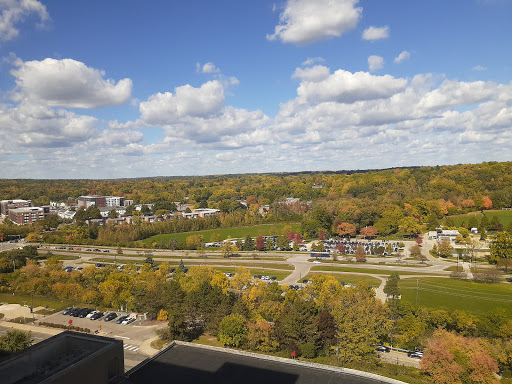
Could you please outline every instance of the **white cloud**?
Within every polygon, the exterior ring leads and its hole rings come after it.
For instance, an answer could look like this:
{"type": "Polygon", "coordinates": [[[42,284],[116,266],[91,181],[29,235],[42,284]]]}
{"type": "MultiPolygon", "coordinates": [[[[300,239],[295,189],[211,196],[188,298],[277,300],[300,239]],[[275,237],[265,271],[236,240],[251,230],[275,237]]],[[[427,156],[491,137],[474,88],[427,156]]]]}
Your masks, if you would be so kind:
{"type": "Polygon", "coordinates": [[[36,0],[2,0],[0,3],[0,41],[7,41],[16,38],[19,34],[19,29],[17,28],[17,24],[22,23],[28,16],[35,15],[39,18],[41,23],[47,22],[50,18],[45,6],[36,0]]]}
{"type": "Polygon", "coordinates": [[[212,62],[208,62],[201,66],[201,64],[200,63],[196,63],[196,69],[198,72],[208,74],[219,73],[221,72],[219,68],[217,68],[212,62]]]}
{"type": "Polygon", "coordinates": [[[410,58],[410,54],[409,52],[404,50],[404,51],[401,52],[394,60],[395,63],[399,63],[410,58]]]}
{"type": "Polygon", "coordinates": [[[389,37],[389,26],[379,27],[370,26],[370,27],[364,30],[362,36],[363,40],[375,40],[384,39],[389,37]]]}
{"type": "Polygon", "coordinates": [[[140,103],[141,119],[148,124],[153,125],[167,125],[189,116],[194,117],[206,117],[211,114],[218,111],[224,104],[225,99],[224,92],[224,88],[221,82],[214,80],[203,84],[200,88],[195,88],[189,85],[180,86],[175,89],[175,95],[169,92],[154,94],[145,102],[140,103]]]}
{"type": "Polygon", "coordinates": [[[317,63],[320,63],[325,62],[325,59],[321,57],[313,57],[306,59],[302,64],[302,66],[306,67],[311,66],[317,63]]]}
{"type": "Polygon", "coordinates": [[[361,72],[353,73],[342,70],[338,70],[321,81],[310,81],[305,77],[297,90],[298,97],[310,103],[326,102],[353,103],[362,100],[370,100],[390,97],[394,94],[404,89],[407,84],[407,80],[395,78],[389,75],[379,76],[372,75],[366,72],[361,72]]]}
{"type": "Polygon", "coordinates": [[[200,143],[217,147],[241,145],[255,140],[254,132],[263,129],[270,119],[261,111],[249,111],[228,106],[224,106],[225,98],[225,88],[238,82],[233,80],[224,82],[214,80],[203,84],[199,89],[188,85],[177,87],[174,94],[169,92],[156,94],[149,97],[147,101],[140,103],[141,123],[150,126],[158,126],[164,129],[166,136],[165,142],[172,142],[176,140],[185,140],[192,144],[200,143]]]}
{"type": "Polygon", "coordinates": [[[57,106],[73,108],[95,108],[126,103],[130,97],[132,89],[132,81],[127,78],[120,80],[117,84],[111,79],[104,80],[105,72],[87,66],[81,62],[70,59],[59,60],[48,58],[41,61],[30,61],[19,63],[18,69],[14,69],[10,72],[15,78],[17,89],[15,100],[24,100],[49,106],[57,106]]]}
{"type": "Polygon", "coordinates": [[[11,107],[4,105],[0,107],[0,131],[4,139],[0,145],[0,152],[4,152],[17,151],[20,147],[61,147],[70,146],[78,142],[84,141],[96,134],[96,118],[89,116],[78,115],[68,111],[62,110],[55,110],[44,107],[40,105],[35,105],[27,103],[22,103],[15,107],[11,107]]]}
{"type": "Polygon", "coordinates": [[[291,78],[295,78],[312,82],[316,82],[321,81],[327,78],[330,74],[330,69],[324,66],[318,65],[317,66],[306,68],[305,69],[301,68],[297,68],[291,78]]]}
{"type": "Polygon", "coordinates": [[[486,67],[479,65],[477,65],[473,67],[472,70],[477,71],[486,71],[487,69],[486,67]]]}
{"type": "Polygon", "coordinates": [[[331,37],[338,37],[348,30],[355,28],[361,16],[362,8],[356,6],[359,0],[288,0],[284,10],[280,15],[280,24],[276,26],[273,34],[267,36],[267,40],[274,40],[278,39],[285,43],[290,43],[300,45],[308,44],[331,37]]]}
{"type": "Polygon", "coordinates": [[[368,60],[369,70],[372,72],[376,71],[382,68],[384,64],[384,60],[382,57],[374,55],[373,55],[368,58],[368,60]]]}

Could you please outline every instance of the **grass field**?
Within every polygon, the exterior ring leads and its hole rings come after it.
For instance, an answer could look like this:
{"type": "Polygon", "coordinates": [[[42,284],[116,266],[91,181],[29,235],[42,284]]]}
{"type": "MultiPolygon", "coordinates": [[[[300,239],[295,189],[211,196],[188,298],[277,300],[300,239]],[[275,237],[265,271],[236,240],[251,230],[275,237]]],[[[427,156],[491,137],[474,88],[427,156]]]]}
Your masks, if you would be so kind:
{"type": "MultiPolygon", "coordinates": [[[[73,305],[73,304],[77,304],[71,301],[48,298],[44,297],[34,296],[33,301],[34,307],[45,306],[56,310],[60,310],[73,305]]],[[[11,304],[25,304],[29,306],[32,305],[32,299],[31,295],[17,294],[0,293],[0,302],[11,304]]]]}
{"type": "MultiPolygon", "coordinates": [[[[498,217],[503,225],[504,228],[506,228],[508,224],[512,222],[512,211],[494,210],[484,211],[487,218],[490,222],[494,216],[498,217]]],[[[456,226],[459,227],[463,220],[467,224],[471,216],[476,216],[479,222],[483,216],[479,210],[478,212],[473,212],[461,215],[448,216],[453,219],[456,226]]]]}
{"type": "Polygon", "coordinates": [[[482,314],[496,308],[501,307],[505,309],[509,315],[512,315],[512,284],[508,283],[492,284],[478,283],[470,281],[456,280],[444,278],[423,278],[415,279],[402,279],[399,284],[402,299],[410,302],[416,304],[416,293],[418,292],[418,305],[434,308],[446,307],[444,308],[465,310],[477,314],[482,314]],[[418,291],[416,288],[418,280],[418,291]]]}
{"type": "Polygon", "coordinates": [[[222,228],[216,229],[199,231],[156,235],[144,240],[142,240],[145,244],[150,245],[154,242],[158,243],[162,242],[166,244],[170,242],[170,240],[175,239],[178,241],[185,241],[188,236],[195,235],[203,235],[205,242],[210,242],[214,234],[218,234],[220,236],[220,240],[224,240],[229,237],[234,238],[244,238],[248,235],[255,237],[258,236],[266,236],[271,235],[271,232],[275,232],[275,234],[282,235],[282,230],[286,225],[290,225],[294,231],[298,231],[300,227],[300,224],[294,223],[283,223],[281,224],[274,224],[262,225],[247,227],[222,228]]]}
{"type": "MultiPolygon", "coordinates": [[[[291,272],[287,271],[259,268],[246,268],[250,271],[251,275],[263,275],[274,276],[278,279],[276,280],[281,280],[288,276],[291,272]]],[[[216,265],[215,269],[225,273],[235,273],[236,271],[236,267],[217,267],[216,265]]]]}
{"type": "Polygon", "coordinates": [[[367,274],[389,275],[394,272],[398,272],[401,275],[428,275],[428,273],[411,272],[405,271],[384,269],[364,268],[358,268],[356,267],[352,268],[348,267],[326,266],[315,266],[311,268],[311,271],[316,271],[349,272],[367,274]]]}
{"type": "MultiPolygon", "coordinates": [[[[357,284],[361,282],[367,282],[371,284],[375,288],[379,286],[382,281],[374,277],[362,275],[346,273],[341,274],[330,274],[338,281],[346,283],[357,284]]],[[[311,279],[312,276],[319,273],[310,273],[302,279],[311,279]]]]}

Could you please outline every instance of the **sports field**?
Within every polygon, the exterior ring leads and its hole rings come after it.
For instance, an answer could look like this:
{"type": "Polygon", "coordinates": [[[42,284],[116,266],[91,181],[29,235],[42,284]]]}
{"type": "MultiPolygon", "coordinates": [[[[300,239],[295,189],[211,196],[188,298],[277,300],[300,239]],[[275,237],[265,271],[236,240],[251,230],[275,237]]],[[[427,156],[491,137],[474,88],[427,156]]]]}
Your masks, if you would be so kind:
{"type": "Polygon", "coordinates": [[[186,241],[186,238],[192,235],[203,235],[205,242],[211,242],[214,235],[218,234],[221,241],[229,238],[244,238],[249,235],[253,237],[275,235],[281,235],[284,227],[288,225],[291,226],[294,231],[298,231],[300,228],[300,224],[294,223],[282,223],[278,224],[271,224],[246,227],[221,228],[199,231],[156,235],[141,241],[150,246],[153,242],[166,244],[175,239],[178,241],[186,241]]]}
{"type": "Polygon", "coordinates": [[[499,307],[504,308],[510,316],[512,313],[512,283],[488,284],[462,280],[457,280],[446,278],[411,278],[409,279],[402,279],[399,284],[402,299],[410,302],[416,305],[416,296],[418,305],[434,308],[442,308],[463,310],[477,314],[482,314],[499,307]]]}

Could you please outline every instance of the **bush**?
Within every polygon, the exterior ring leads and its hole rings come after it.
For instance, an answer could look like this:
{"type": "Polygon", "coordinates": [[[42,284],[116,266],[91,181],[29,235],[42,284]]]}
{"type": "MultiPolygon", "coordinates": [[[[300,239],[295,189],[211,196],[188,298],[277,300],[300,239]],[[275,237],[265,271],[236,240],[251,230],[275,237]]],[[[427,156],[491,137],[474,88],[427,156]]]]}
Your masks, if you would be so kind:
{"type": "Polygon", "coordinates": [[[500,275],[496,269],[494,268],[490,268],[492,269],[488,269],[481,272],[475,273],[473,275],[473,280],[475,281],[487,283],[498,283],[500,280],[500,275]]]}
{"type": "Polygon", "coordinates": [[[459,279],[466,279],[467,277],[467,273],[465,272],[460,272],[454,271],[450,274],[450,278],[459,279]]]}
{"type": "Polygon", "coordinates": [[[302,345],[301,344],[300,349],[301,355],[306,358],[311,358],[309,359],[316,357],[316,351],[315,347],[313,343],[307,343],[302,345]]]}

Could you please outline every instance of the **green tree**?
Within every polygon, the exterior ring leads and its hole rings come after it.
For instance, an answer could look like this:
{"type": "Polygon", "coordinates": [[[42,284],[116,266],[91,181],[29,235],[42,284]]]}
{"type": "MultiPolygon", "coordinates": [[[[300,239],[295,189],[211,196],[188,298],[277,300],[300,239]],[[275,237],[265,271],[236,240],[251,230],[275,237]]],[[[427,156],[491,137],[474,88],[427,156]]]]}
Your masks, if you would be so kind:
{"type": "MultiPolygon", "coordinates": [[[[512,234],[507,232],[498,232],[491,244],[490,249],[489,262],[496,264],[502,260],[508,260],[512,259],[512,234]]],[[[504,263],[505,267],[505,272],[508,273],[508,263],[504,263]]]]}
{"type": "Polygon", "coordinates": [[[20,352],[32,345],[33,341],[31,332],[27,333],[19,330],[13,330],[11,331],[7,331],[5,335],[0,336],[0,349],[7,352],[12,353],[20,352]]]}
{"type": "Polygon", "coordinates": [[[453,248],[449,241],[446,240],[440,243],[438,247],[437,252],[439,256],[444,258],[451,257],[453,253],[453,248]]]}
{"type": "Polygon", "coordinates": [[[219,329],[218,339],[223,345],[237,348],[242,346],[246,342],[248,330],[246,324],[246,320],[242,315],[238,314],[231,314],[227,316],[220,322],[219,329]]]}
{"type": "Polygon", "coordinates": [[[253,238],[249,235],[247,235],[244,242],[242,249],[245,251],[251,251],[255,249],[255,244],[253,238]]]}
{"type": "Polygon", "coordinates": [[[386,284],[384,288],[384,292],[387,296],[392,298],[393,299],[397,299],[400,295],[398,284],[400,279],[400,277],[398,273],[394,272],[390,276],[386,282],[386,284]]]}

